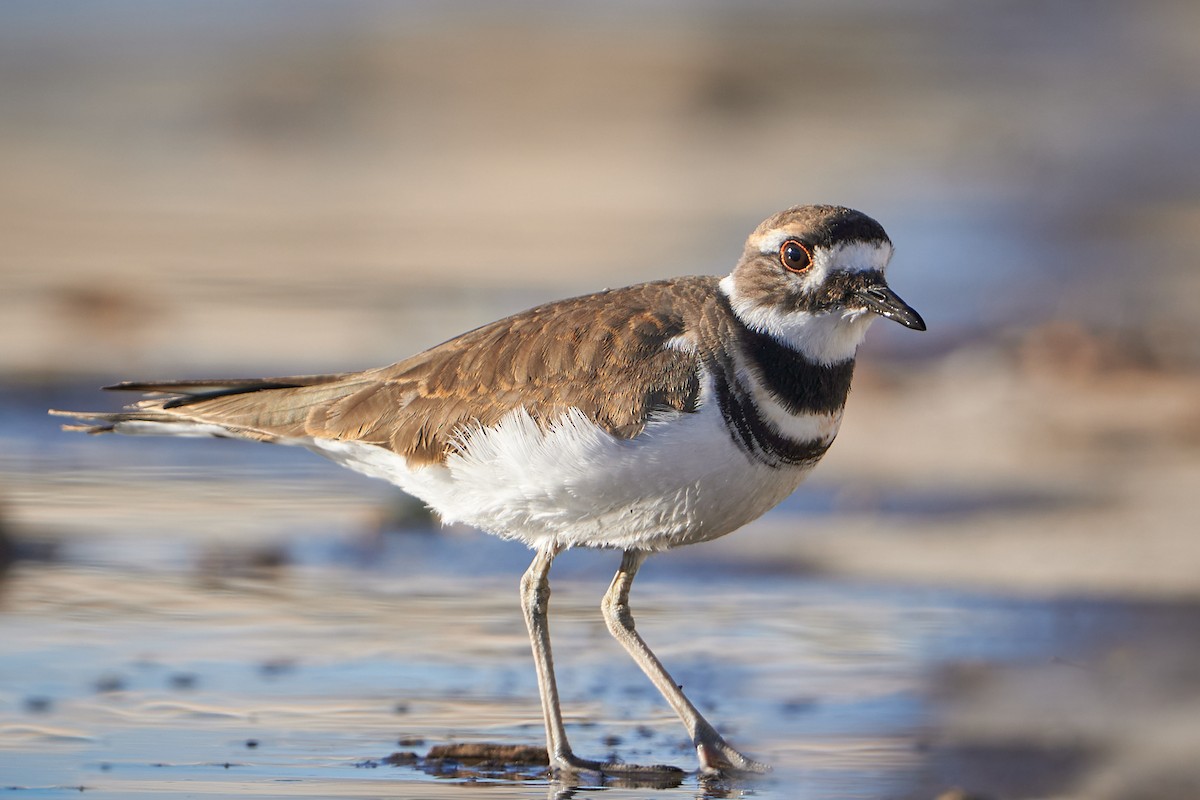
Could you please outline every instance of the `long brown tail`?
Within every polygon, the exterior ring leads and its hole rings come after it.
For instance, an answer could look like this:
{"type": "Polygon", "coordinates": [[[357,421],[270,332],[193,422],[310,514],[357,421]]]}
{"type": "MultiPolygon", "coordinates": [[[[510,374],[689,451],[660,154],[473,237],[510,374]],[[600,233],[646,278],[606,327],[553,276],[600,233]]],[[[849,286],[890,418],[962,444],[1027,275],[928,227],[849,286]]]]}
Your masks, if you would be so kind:
{"type": "Polygon", "coordinates": [[[64,425],[62,429],[93,434],[113,432],[186,436],[221,436],[269,441],[303,430],[303,415],[313,406],[351,393],[358,388],[353,373],[272,378],[212,380],[128,381],[103,388],[107,390],[142,392],[145,398],[117,412],[82,412],[51,409],[49,414],[82,420],[83,424],[64,425]],[[296,393],[311,394],[299,403],[296,393]]]}

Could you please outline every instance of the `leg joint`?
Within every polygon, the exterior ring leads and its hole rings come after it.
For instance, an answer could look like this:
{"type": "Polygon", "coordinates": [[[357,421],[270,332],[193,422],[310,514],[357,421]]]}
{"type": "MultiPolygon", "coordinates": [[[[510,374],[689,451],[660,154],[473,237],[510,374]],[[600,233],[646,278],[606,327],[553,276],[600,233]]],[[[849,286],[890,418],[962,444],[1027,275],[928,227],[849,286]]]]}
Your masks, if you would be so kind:
{"type": "Polygon", "coordinates": [[[601,606],[603,615],[610,631],[615,634],[621,631],[631,632],[635,630],[635,622],[631,608],[628,603],[627,598],[615,595],[611,592],[605,595],[601,606]]]}
{"type": "Polygon", "coordinates": [[[522,605],[527,617],[544,616],[548,611],[550,592],[550,586],[548,576],[549,567],[554,557],[554,552],[539,552],[530,567],[522,576],[519,587],[522,605]]]}
{"type": "Polygon", "coordinates": [[[549,601],[551,593],[549,582],[544,580],[539,582],[526,575],[521,582],[520,588],[523,606],[528,614],[539,615],[545,615],[548,611],[549,601]]]}

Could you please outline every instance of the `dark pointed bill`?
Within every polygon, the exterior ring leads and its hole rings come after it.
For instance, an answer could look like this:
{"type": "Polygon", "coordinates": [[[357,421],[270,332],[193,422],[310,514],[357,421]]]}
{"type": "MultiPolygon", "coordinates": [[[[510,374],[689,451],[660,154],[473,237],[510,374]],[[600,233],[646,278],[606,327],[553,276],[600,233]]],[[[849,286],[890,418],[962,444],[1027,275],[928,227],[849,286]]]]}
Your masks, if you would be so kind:
{"type": "Polygon", "coordinates": [[[886,285],[880,284],[862,289],[856,293],[867,309],[879,315],[897,322],[911,329],[922,331],[926,331],[926,325],[921,316],[886,285]]]}

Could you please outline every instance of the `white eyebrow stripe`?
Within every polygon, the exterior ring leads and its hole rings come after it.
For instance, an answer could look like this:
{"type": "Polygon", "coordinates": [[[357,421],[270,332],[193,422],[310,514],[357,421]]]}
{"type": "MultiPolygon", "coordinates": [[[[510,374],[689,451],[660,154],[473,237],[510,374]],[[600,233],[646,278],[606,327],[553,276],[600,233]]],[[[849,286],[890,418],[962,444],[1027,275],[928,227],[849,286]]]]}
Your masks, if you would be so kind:
{"type": "MultiPolygon", "coordinates": [[[[893,254],[893,246],[887,241],[860,241],[839,242],[831,248],[817,246],[809,248],[815,267],[824,263],[827,273],[829,264],[836,263],[841,271],[856,272],[884,269],[893,254]]],[[[784,242],[794,238],[799,239],[796,233],[783,229],[766,232],[757,242],[758,250],[765,255],[777,255],[784,242]]]]}
{"type": "Polygon", "coordinates": [[[832,248],[815,247],[812,251],[812,267],[803,274],[801,286],[805,291],[812,291],[822,284],[832,271],[855,273],[877,271],[883,273],[892,255],[892,246],[885,242],[871,242],[853,241],[838,244],[832,248]]]}

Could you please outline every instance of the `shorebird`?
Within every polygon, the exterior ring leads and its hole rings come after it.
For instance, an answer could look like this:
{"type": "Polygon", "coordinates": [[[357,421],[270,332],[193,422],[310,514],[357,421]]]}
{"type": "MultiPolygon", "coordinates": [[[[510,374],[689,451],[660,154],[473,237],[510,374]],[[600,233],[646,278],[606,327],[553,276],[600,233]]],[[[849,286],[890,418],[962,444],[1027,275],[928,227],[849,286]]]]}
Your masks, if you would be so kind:
{"type": "Polygon", "coordinates": [[[840,426],[859,344],[877,315],[925,331],[923,318],[888,287],[884,273],[894,248],[878,222],[848,207],[798,206],[770,216],[751,235],[730,275],[673,278],[545,304],[476,329],[390,366],[351,373],[258,379],[125,382],[108,388],[146,393],[146,398],[115,413],[50,412],[90,421],[65,428],[90,432],[224,437],[302,446],[359,472],[392,482],[427,503],[447,522],[461,522],[527,545],[536,553],[519,586],[535,664],[552,770],[618,772],[643,768],[580,759],[569,745],[556,687],[548,623],[549,571],[555,556],[571,546],[620,549],[622,562],[601,604],[607,627],[680,716],[704,772],[767,770],[766,766],[731,747],[692,704],[636,630],[628,598],[636,572],[649,554],[726,535],[763,514],[791,493],[828,450],[840,426]]]}

